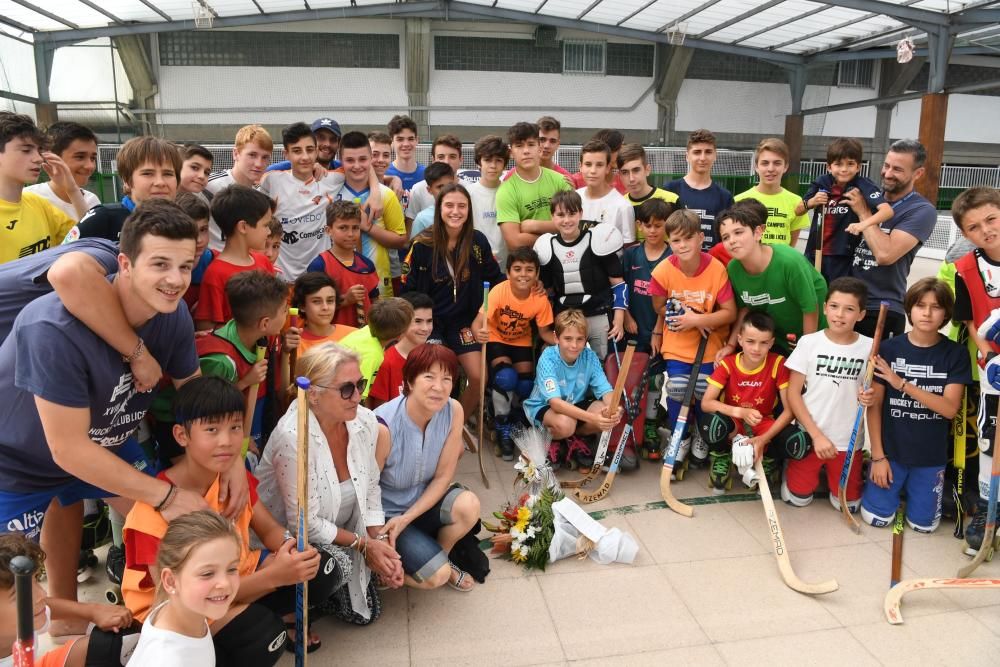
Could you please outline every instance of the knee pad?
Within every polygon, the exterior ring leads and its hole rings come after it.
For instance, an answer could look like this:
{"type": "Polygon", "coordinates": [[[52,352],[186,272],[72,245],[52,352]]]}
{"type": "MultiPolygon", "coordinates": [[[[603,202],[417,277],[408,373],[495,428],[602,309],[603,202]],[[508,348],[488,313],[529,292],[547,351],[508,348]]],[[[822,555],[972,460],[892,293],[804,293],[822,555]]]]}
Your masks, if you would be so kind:
{"type": "Polygon", "coordinates": [[[493,367],[493,384],[494,388],[500,391],[509,392],[516,389],[518,381],[518,374],[510,364],[503,362],[493,367]]]}
{"type": "Polygon", "coordinates": [[[127,664],[138,643],[140,624],[136,621],[132,626],[119,632],[106,631],[96,628],[91,632],[85,659],[85,666],[90,667],[120,667],[127,664]]]}
{"type": "Polygon", "coordinates": [[[519,373],[517,383],[515,389],[515,393],[522,399],[529,397],[534,385],[534,381],[531,374],[523,373],[519,373]]]}
{"type": "Polygon", "coordinates": [[[933,533],[939,525],[940,521],[940,516],[934,520],[930,526],[926,526],[915,524],[908,517],[906,520],[907,525],[916,532],[927,534],[933,533]]]}
{"type": "Polygon", "coordinates": [[[781,499],[785,502],[796,507],[805,507],[811,504],[813,500],[812,494],[805,496],[800,496],[790,491],[787,485],[787,480],[783,478],[782,481],[780,493],[781,499]]]}
{"type": "Polygon", "coordinates": [[[252,604],[230,621],[214,638],[216,653],[216,664],[220,667],[244,667],[248,665],[258,665],[266,667],[275,665],[283,655],[287,636],[283,621],[274,612],[259,604],[252,604]]]}
{"type": "Polygon", "coordinates": [[[885,527],[893,523],[894,516],[884,517],[878,516],[870,512],[862,505],[860,511],[862,519],[871,526],[879,528],[885,527]]]}
{"type": "MultiPolygon", "coordinates": [[[[853,514],[857,513],[861,507],[861,500],[847,500],[847,508],[849,513],[853,514]]],[[[841,511],[841,507],[837,493],[830,492],[828,496],[829,501],[836,511],[841,511]]]]}
{"type": "Polygon", "coordinates": [[[703,413],[698,420],[698,426],[703,440],[710,446],[719,445],[725,442],[728,436],[736,427],[733,419],[720,413],[703,413]]]}
{"type": "Polygon", "coordinates": [[[800,428],[793,426],[783,430],[779,435],[782,439],[783,451],[786,457],[795,460],[800,460],[805,457],[812,447],[812,440],[808,433],[800,428]]]}

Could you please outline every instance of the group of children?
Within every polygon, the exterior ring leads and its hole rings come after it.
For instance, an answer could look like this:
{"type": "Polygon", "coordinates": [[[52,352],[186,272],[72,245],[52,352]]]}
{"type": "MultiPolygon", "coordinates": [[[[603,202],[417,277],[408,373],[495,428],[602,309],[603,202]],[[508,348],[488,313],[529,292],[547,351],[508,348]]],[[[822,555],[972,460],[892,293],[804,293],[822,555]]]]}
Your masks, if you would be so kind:
{"type": "MultiPolygon", "coordinates": [[[[291,584],[307,581],[323,597],[322,553],[294,551],[282,528],[257,503],[253,476],[246,506],[235,509],[236,528],[201,511],[167,524],[161,515],[176,488],[193,492],[221,512],[232,462],[244,455],[252,462],[284,405],[295,355],[323,342],[338,342],[360,354],[366,404],[373,408],[400,395],[403,364],[411,350],[430,340],[455,349],[467,380],[462,406],[495,425],[497,454],[512,461],[517,424],[545,427],[552,436],[552,460],[592,465],[594,436],[617,425],[625,410],[611,414],[608,374],[626,340],[633,340],[654,371],[649,387],[628,388],[649,420],[625,446],[623,470],[662,456],[694,373],[698,429],[684,438],[676,467],[707,465],[712,492],[725,493],[736,471],[751,488],[757,458],[788,504],[809,505],[824,469],[832,504],[859,403],[867,409],[871,457],[866,484],[861,464],[854,465],[847,487],[848,505],[873,526],[888,524],[904,492],[910,527],[930,532],[939,524],[949,425],[972,378],[968,353],[938,332],[951,319],[964,323],[981,360],[980,465],[991,455],[1000,372],[985,363],[1000,349],[1000,328],[990,316],[1000,305],[1000,286],[989,278],[1000,263],[1000,192],[977,187],[955,200],[954,221],[977,249],[956,263],[955,289],[931,277],[910,287],[902,304],[913,330],[887,340],[871,361],[872,338],[855,332],[870,303],[866,282],[850,276],[857,236],[894,215],[878,187],[860,175],[862,148],[855,139],[838,139],[828,148],[828,173],[814,183],[804,199],[781,187],[789,152],[780,139],[764,139],[754,155],[759,184],[735,197],[711,178],[716,138],[704,129],[690,134],[687,175],[660,188],[651,184],[647,153],[614,130],[604,130],[582,147],[579,173],[572,176],[554,162],[561,127],[551,116],[512,126],[505,140],[492,134],[475,143],[476,170],[461,170],[461,142],[450,134],[436,138],[428,166],[416,163],[417,127],[407,116],[393,117],[385,132],[345,132],[330,118],[287,126],[281,134],[287,161],[268,168],[273,142],[264,127],[248,125],[237,132],[231,169],[212,175],[213,154],[200,146],[178,147],[153,137],[132,138],[120,150],[116,163],[127,193],[120,203],[101,205],[82,189],[96,167],[96,136],[78,124],[55,123],[44,138],[24,116],[0,113],[0,260],[7,261],[90,237],[117,244],[126,220],[152,200],[171,200],[199,229],[184,302],[195,323],[200,378],[160,390],[143,441],[153,443],[171,491],[158,507],[137,502],[124,526],[124,571],[118,571],[131,615],[146,624],[137,651],[153,664],[175,664],[183,656],[195,656],[211,634],[217,647],[254,665],[283,644],[291,584]],[[242,429],[247,395],[254,414],[242,453],[221,446],[220,431],[242,429]],[[817,209],[805,257],[794,247],[810,209],[817,209]],[[860,220],[846,199],[856,189],[872,214],[860,220]],[[865,388],[863,368],[872,361],[877,382],[865,388]],[[480,382],[489,387],[487,406],[477,406],[480,382]],[[44,169],[51,180],[23,190],[44,169]],[[266,552],[250,551],[251,528],[266,552]],[[479,354],[485,354],[487,377],[479,377],[479,354]]],[[[78,665],[83,653],[123,656],[136,646],[120,635],[67,649],[51,659],[78,665]]],[[[66,618],[89,618],[105,630],[126,628],[131,616],[53,605],[66,618]]],[[[0,560],[18,552],[42,558],[30,541],[0,544],[0,560]]],[[[129,364],[143,358],[141,340],[115,345],[129,364]]],[[[986,519],[983,500],[966,536],[972,549],[986,519]]]]}

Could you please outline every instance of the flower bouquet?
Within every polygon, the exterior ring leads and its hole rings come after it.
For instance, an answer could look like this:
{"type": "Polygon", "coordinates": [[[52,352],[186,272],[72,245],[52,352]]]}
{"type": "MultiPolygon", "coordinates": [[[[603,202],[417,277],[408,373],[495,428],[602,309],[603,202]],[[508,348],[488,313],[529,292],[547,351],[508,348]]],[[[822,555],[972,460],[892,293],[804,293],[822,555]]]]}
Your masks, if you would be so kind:
{"type": "Polygon", "coordinates": [[[517,502],[508,504],[494,515],[499,521],[498,526],[484,522],[484,527],[494,533],[491,539],[493,546],[492,553],[503,556],[530,569],[544,570],[549,561],[549,549],[554,533],[554,517],[552,505],[564,497],[553,472],[545,457],[550,438],[546,429],[521,429],[514,433],[513,438],[521,453],[515,467],[516,475],[515,490],[519,492],[517,502]]]}

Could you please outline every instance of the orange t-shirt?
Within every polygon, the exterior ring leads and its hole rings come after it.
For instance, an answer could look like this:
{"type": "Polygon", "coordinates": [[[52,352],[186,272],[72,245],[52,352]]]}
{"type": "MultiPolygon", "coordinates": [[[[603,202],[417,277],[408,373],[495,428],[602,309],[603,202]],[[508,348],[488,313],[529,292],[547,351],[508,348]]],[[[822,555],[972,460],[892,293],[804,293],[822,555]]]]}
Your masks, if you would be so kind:
{"type": "MultiPolygon", "coordinates": [[[[126,564],[121,585],[124,601],[136,620],[142,622],[153,606],[156,585],[150,573],[150,568],[155,564],[160,541],[166,532],[168,524],[159,513],[146,503],[136,502],[126,518],[123,530],[126,564]]],[[[235,526],[242,540],[239,571],[241,577],[249,576],[257,569],[260,551],[249,549],[249,533],[253,507],[258,501],[257,489],[258,481],[251,473],[247,472],[250,493],[248,503],[235,521],[235,526]]],[[[219,479],[218,476],[204,497],[211,509],[221,513],[224,504],[219,502],[219,479]]],[[[156,477],[165,481],[171,481],[163,472],[156,477]]]]}
{"type": "Polygon", "coordinates": [[[317,345],[329,342],[338,342],[352,332],[357,331],[357,328],[344,324],[335,324],[333,332],[329,335],[324,337],[317,336],[304,329],[302,331],[298,351],[299,358],[311,348],[317,345]]]}
{"type": "MultiPolygon", "coordinates": [[[[711,313],[718,305],[732,300],[734,295],[725,267],[711,255],[702,252],[700,264],[694,276],[688,276],[681,270],[677,256],[668,257],[653,269],[649,289],[650,295],[677,299],[689,308],[701,313],[711,313]]],[[[661,351],[665,359],[693,363],[700,340],[700,333],[697,329],[674,333],[664,326],[661,351]]],[[[702,363],[713,360],[729,336],[729,325],[714,329],[710,334],[702,363]]]]}
{"type": "Polygon", "coordinates": [[[491,289],[488,298],[488,309],[489,341],[521,347],[532,347],[531,324],[533,320],[541,328],[553,325],[553,312],[548,298],[532,291],[526,299],[520,299],[515,296],[510,286],[510,281],[504,281],[491,289]]]}

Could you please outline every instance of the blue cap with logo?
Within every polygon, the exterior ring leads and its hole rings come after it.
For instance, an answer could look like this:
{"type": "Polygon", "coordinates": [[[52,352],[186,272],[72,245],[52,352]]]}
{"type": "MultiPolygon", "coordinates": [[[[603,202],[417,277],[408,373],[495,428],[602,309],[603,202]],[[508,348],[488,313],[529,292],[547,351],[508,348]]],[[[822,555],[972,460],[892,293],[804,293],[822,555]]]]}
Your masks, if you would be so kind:
{"type": "Polygon", "coordinates": [[[314,133],[321,129],[324,129],[333,132],[338,138],[342,136],[342,131],[338,122],[328,117],[323,117],[312,122],[311,127],[312,132],[314,133]]]}

